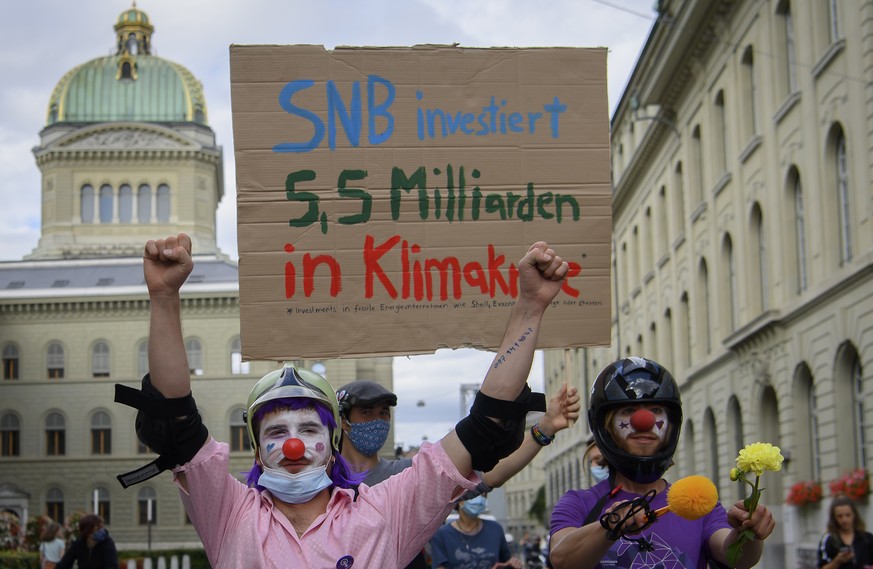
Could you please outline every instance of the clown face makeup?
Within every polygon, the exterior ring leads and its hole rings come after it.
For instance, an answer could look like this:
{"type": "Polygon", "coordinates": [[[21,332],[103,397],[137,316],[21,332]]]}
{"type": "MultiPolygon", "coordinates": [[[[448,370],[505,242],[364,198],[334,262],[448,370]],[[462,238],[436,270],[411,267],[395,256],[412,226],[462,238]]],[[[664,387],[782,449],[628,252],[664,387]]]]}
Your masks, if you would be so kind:
{"type": "Polygon", "coordinates": [[[641,405],[629,405],[618,409],[613,418],[612,430],[616,437],[617,444],[624,450],[633,454],[644,456],[653,455],[662,447],[665,442],[670,426],[666,407],[654,404],[643,404],[641,405]]]}
{"type": "Polygon", "coordinates": [[[278,410],[264,416],[259,428],[260,445],[259,450],[259,458],[264,468],[283,469],[292,473],[297,473],[326,465],[331,457],[330,429],[322,423],[315,409],[307,408],[298,410],[278,410]],[[302,457],[293,460],[286,457],[283,451],[283,445],[289,438],[296,438],[303,442],[304,450],[302,457]]]}

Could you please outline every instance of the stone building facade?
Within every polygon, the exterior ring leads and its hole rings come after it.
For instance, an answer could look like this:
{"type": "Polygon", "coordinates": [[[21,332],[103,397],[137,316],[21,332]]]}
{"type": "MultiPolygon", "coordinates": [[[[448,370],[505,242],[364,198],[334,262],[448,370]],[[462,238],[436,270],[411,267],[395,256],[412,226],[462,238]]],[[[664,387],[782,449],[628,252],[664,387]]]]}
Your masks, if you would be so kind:
{"type": "MultiPolygon", "coordinates": [[[[826,522],[829,482],[854,469],[873,467],[873,167],[873,2],[866,0],[669,0],[656,3],[658,15],[612,118],[613,226],[612,344],[607,348],[546,353],[546,387],[551,391],[568,379],[587,393],[599,371],[616,358],[641,354],[659,361],[672,370],[682,389],[684,423],[671,480],[692,474],[705,474],[717,483],[722,502],[729,505],[741,497],[739,485],[728,478],[739,448],[760,440],[781,446],[786,459],[782,473],[766,475],[764,500],[779,522],[759,567],[808,567],[826,522]],[[826,499],[803,509],[784,504],[790,485],[805,480],[821,482],[826,499]]],[[[572,434],[546,449],[547,503],[550,509],[567,488],[588,485],[581,458],[588,435],[587,421],[580,421],[572,434]]],[[[865,502],[860,507],[869,527],[872,511],[865,502]]]]}
{"type": "MultiPolygon", "coordinates": [[[[183,66],[151,54],[153,25],[146,13],[134,7],[121,13],[115,25],[117,53],[78,65],[61,78],[48,103],[46,124],[34,153],[42,175],[42,226],[40,243],[25,260],[0,263],[0,511],[10,511],[23,519],[45,514],[62,521],[75,512],[100,512],[120,548],[146,548],[149,533],[155,548],[200,544],[182,508],[168,472],[124,491],[115,477],[155,458],[135,437],[133,409],[113,403],[115,382],[136,386],[147,369],[148,299],[142,274],[142,247],[147,239],[185,232],[192,236],[196,267],[182,291],[183,323],[195,398],[212,436],[231,443],[231,474],[239,475],[253,466],[242,417],[243,406],[253,382],[282,362],[244,362],[241,354],[237,265],[216,246],[215,213],[224,192],[223,153],[209,124],[201,83],[183,66]]],[[[336,388],[354,379],[372,379],[392,388],[392,358],[293,362],[322,372],[336,388]]],[[[393,454],[393,437],[389,437],[384,452],[393,454]]]]}

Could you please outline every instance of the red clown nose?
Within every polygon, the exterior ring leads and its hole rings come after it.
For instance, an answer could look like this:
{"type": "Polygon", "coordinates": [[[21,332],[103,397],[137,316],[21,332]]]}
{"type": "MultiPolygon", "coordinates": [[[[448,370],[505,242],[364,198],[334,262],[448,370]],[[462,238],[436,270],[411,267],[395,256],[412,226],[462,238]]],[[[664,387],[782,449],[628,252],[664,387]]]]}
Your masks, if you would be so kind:
{"type": "Polygon", "coordinates": [[[630,423],[634,430],[640,432],[648,432],[654,427],[656,420],[655,415],[649,410],[644,408],[640,408],[631,415],[630,419],[630,423]]]}
{"type": "Polygon", "coordinates": [[[283,444],[282,450],[285,457],[290,460],[298,460],[305,454],[305,445],[300,439],[294,438],[288,438],[283,444]]]}

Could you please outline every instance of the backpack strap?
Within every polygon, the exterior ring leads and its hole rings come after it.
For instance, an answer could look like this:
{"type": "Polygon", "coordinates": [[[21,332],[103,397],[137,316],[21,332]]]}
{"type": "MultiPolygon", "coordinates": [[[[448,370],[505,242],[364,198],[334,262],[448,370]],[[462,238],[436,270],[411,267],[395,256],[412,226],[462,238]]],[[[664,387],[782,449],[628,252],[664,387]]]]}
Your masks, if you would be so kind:
{"type": "Polygon", "coordinates": [[[606,501],[613,497],[616,491],[614,475],[610,474],[609,479],[609,491],[601,496],[587,515],[581,527],[583,527],[597,520],[601,517],[601,513],[606,501]]]}

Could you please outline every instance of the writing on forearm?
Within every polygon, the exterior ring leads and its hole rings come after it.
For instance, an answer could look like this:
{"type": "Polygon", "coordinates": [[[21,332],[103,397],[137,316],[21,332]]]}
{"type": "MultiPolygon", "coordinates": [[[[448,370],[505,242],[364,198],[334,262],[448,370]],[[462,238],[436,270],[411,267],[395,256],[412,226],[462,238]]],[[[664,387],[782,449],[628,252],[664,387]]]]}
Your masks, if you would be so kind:
{"type": "Polygon", "coordinates": [[[508,346],[503,354],[496,358],[493,364],[493,368],[496,369],[502,364],[507,362],[509,357],[511,357],[516,351],[520,349],[522,344],[527,341],[534,332],[532,328],[528,327],[515,341],[514,343],[508,346]]]}

